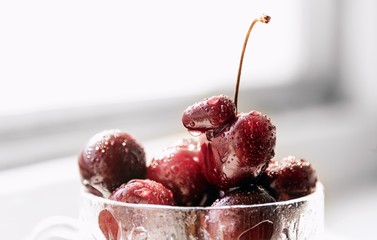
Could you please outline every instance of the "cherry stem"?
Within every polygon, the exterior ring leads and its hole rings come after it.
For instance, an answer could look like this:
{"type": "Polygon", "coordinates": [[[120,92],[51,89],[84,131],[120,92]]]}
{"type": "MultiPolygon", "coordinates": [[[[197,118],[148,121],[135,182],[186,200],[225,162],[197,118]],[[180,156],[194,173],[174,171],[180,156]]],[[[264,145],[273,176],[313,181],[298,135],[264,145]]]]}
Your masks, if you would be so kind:
{"type": "Polygon", "coordinates": [[[266,24],[270,22],[271,17],[263,14],[261,17],[254,19],[250,26],[246,36],[242,50],[239,66],[237,79],[235,92],[234,101],[237,110],[238,99],[238,96],[240,81],[242,69],[243,61],[246,48],[250,34],[255,24],[258,22],[266,23],[266,24]]]}

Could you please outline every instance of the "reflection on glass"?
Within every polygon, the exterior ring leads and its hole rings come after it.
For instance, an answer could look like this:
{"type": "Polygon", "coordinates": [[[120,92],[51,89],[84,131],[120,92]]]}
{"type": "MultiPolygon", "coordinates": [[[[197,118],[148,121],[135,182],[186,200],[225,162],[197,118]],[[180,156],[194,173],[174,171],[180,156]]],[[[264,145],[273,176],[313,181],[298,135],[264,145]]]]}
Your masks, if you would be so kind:
{"type": "Polygon", "coordinates": [[[105,199],[83,192],[80,211],[80,219],[82,226],[82,233],[95,239],[105,239],[104,233],[110,239],[239,239],[317,239],[323,234],[324,206],[323,186],[319,183],[315,192],[307,196],[289,201],[248,206],[212,207],[178,207],[119,203],[105,199]]]}

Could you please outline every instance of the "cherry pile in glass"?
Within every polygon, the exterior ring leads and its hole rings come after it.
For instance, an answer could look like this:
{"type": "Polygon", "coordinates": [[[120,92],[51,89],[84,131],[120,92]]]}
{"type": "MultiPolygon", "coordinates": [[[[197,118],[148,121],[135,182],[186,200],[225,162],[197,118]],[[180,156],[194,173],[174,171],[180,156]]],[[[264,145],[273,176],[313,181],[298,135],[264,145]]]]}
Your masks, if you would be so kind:
{"type": "MultiPolygon", "coordinates": [[[[194,104],[183,111],[182,122],[189,132],[195,132],[195,137],[179,140],[148,161],[143,147],[138,141],[129,134],[118,130],[109,130],[100,132],[91,138],[80,153],[78,162],[82,182],[87,191],[100,197],[127,203],[141,204],[153,204],[189,207],[194,206],[206,207],[213,206],[248,205],[284,201],[308,195],[315,190],[317,179],[316,173],[311,164],[306,160],[292,156],[277,160],[275,159],[276,129],[269,117],[257,111],[252,111],[248,113],[236,113],[236,108],[232,100],[221,94],[194,104]]],[[[111,229],[103,227],[110,222],[106,215],[100,216],[99,225],[104,231],[105,237],[111,229]]]]}
{"type": "MultiPolygon", "coordinates": [[[[182,121],[184,127],[195,136],[188,139],[183,139],[161,151],[159,155],[154,156],[147,162],[143,146],[129,134],[116,129],[101,132],[92,137],[79,155],[79,168],[83,185],[92,194],[115,201],[136,204],[151,204],[190,207],[216,207],[238,205],[249,205],[278,202],[302,197],[314,192],[317,180],[317,175],[311,164],[306,160],[292,156],[275,160],[276,128],[269,117],[258,111],[243,113],[237,111],[237,99],[244,53],[251,30],[257,22],[268,23],[271,19],[266,14],[253,21],[248,31],[242,51],[234,101],[224,95],[215,96],[205,99],[190,106],[183,112],[182,121]]],[[[225,234],[226,239],[258,239],[270,239],[272,225],[268,221],[258,225],[263,231],[250,231],[245,235],[236,217],[225,234]]],[[[110,212],[104,210],[99,217],[99,226],[106,238],[111,239],[117,236],[117,224],[110,212]]],[[[228,221],[221,217],[211,216],[212,221],[228,221]]]]}

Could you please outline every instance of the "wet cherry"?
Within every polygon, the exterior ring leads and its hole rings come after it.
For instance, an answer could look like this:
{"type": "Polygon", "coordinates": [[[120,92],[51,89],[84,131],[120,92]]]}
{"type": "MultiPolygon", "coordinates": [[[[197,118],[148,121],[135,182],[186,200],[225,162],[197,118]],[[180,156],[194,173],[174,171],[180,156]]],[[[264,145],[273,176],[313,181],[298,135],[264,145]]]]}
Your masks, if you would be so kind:
{"type": "Polygon", "coordinates": [[[105,209],[103,209],[99,214],[98,221],[99,227],[102,232],[107,240],[113,240],[118,239],[118,235],[120,231],[120,229],[118,223],[111,212],[109,210],[105,209]]]}
{"type": "Polygon", "coordinates": [[[170,205],[174,205],[174,200],[173,193],[168,189],[161,184],[152,180],[144,179],[135,179],[123,184],[114,191],[110,195],[109,199],[126,203],[145,204],[170,205]]]}
{"type": "Polygon", "coordinates": [[[316,172],[312,166],[309,162],[303,159],[298,158],[294,156],[290,156],[278,161],[271,161],[266,169],[262,175],[260,181],[262,185],[269,189],[273,196],[275,196],[277,200],[282,201],[296,198],[304,196],[312,193],[315,189],[317,178],[316,172]]]}
{"type": "Polygon", "coordinates": [[[183,112],[182,121],[183,125],[190,131],[204,132],[207,130],[216,129],[223,126],[228,123],[235,119],[236,115],[236,109],[235,105],[232,100],[228,97],[224,95],[214,96],[197,103],[189,107],[183,112]]]}
{"type": "MultiPolygon", "coordinates": [[[[139,179],[135,179],[123,184],[112,192],[108,199],[112,200],[126,203],[141,204],[174,205],[174,200],[172,192],[161,184],[151,180],[139,179]]],[[[109,209],[105,208],[100,211],[98,218],[98,224],[100,229],[107,240],[112,240],[119,239],[121,233],[122,219],[116,219],[113,214],[119,218],[119,208],[113,208],[109,207],[109,209]]]]}
{"type": "Polygon", "coordinates": [[[183,206],[197,206],[204,204],[211,187],[202,173],[198,160],[198,151],[197,142],[192,140],[184,140],[176,146],[169,147],[166,149],[158,156],[153,157],[151,163],[147,169],[146,178],[156,181],[161,183],[172,191],[174,195],[176,204],[183,206]]]}
{"type": "Polygon", "coordinates": [[[261,186],[251,184],[249,185],[244,185],[240,187],[233,189],[228,192],[226,192],[224,196],[216,200],[212,205],[212,207],[226,206],[239,205],[246,205],[261,204],[266,203],[275,202],[275,199],[270,195],[268,191],[261,186]]]}
{"type": "Polygon", "coordinates": [[[276,141],[276,128],[271,122],[269,117],[257,111],[252,111],[247,114],[237,113],[237,103],[241,72],[244,54],[250,33],[253,27],[258,22],[267,23],[271,20],[269,16],[264,15],[253,21],[246,36],[240,60],[235,92],[234,103],[227,97],[221,96],[222,102],[219,101],[220,97],[212,97],[204,101],[194,104],[185,110],[182,117],[183,125],[190,131],[196,131],[204,133],[200,138],[201,152],[199,161],[203,170],[202,170],[208,181],[219,189],[224,190],[247,183],[253,182],[257,178],[267,165],[268,161],[274,156],[274,149],[276,141]],[[222,105],[225,109],[226,115],[220,115],[222,105]],[[212,102],[216,103],[216,107],[211,106],[212,102]],[[209,111],[213,108],[213,112],[209,111]]]}
{"type": "Polygon", "coordinates": [[[132,136],[119,130],[114,129],[101,132],[93,136],[79,154],[78,164],[81,177],[83,183],[89,191],[97,195],[107,197],[111,192],[122,184],[134,178],[144,178],[146,170],[146,162],[144,149],[132,136]]]}
{"type": "Polygon", "coordinates": [[[274,149],[276,141],[276,129],[267,116],[257,111],[253,111],[248,114],[242,114],[238,116],[235,121],[217,133],[212,132],[208,132],[200,137],[201,151],[199,156],[202,170],[210,183],[224,190],[252,182],[260,175],[267,166],[268,162],[274,155],[274,149]]]}
{"type": "MultiPolygon", "coordinates": [[[[212,237],[216,237],[216,239],[259,239],[257,240],[266,239],[271,239],[273,232],[274,222],[275,220],[267,213],[263,211],[263,208],[248,208],[236,207],[238,208],[220,209],[215,208],[210,210],[206,219],[205,226],[211,238],[212,237]]],[[[261,204],[275,202],[275,200],[266,190],[259,186],[255,185],[247,185],[228,192],[221,198],[215,201],[212,205],[212,207],[221,207],[239,205],[248,205],[261,204]]]]}

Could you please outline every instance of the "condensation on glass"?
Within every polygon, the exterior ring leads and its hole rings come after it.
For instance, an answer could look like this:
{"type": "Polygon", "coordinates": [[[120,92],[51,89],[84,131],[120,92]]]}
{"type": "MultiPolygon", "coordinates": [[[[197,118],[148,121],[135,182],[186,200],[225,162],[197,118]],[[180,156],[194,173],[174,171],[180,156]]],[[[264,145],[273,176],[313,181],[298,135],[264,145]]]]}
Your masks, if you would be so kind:
{"type": "Polygon", "coordinates": [[[288,201],[266,204],[262,204],[249,206],[211,207],[204,208],[200,207],[177,207],[150,205],[142,205],[119,203],[111,201],[83,192],[80,211],[80,230],[83,237],[91,239],[105,239],[104,235],[99,226],[99,216],[105,217],[110,226],[106,226],[108,231],[113,231],[107,235],[116,234],[113,239],[165,239],[170,240],[177,239],[213,239],[217,240],[230,239],[249,239],[253,236],[258,236],[262,239],[320,239],[324,229],[324,199],[323,186],[319,183],[314,193],[304,197],[288,201]]]}

